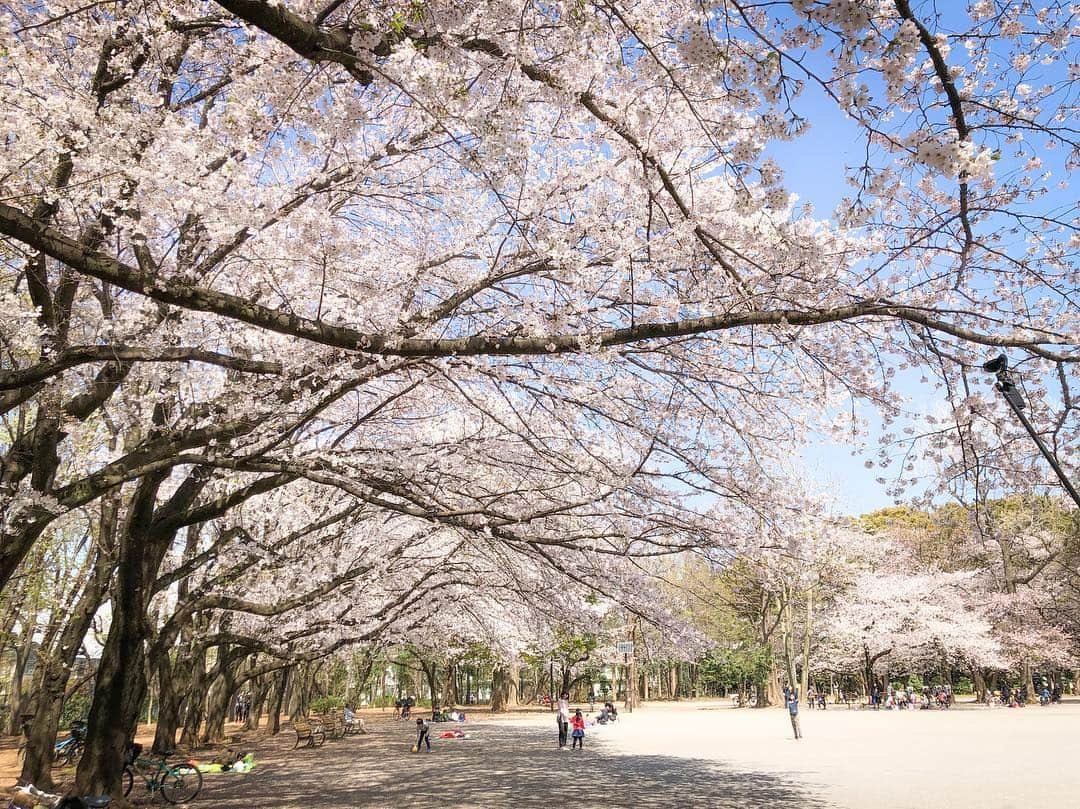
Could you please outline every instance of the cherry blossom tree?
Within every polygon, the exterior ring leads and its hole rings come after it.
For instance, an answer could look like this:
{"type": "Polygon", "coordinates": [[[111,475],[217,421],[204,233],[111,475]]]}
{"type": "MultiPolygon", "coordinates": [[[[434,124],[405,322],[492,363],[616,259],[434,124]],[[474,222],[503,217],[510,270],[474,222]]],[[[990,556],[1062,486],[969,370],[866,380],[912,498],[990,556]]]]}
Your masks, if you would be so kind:
{"type": "MultiPolygon", "coordinates": [[[[947,13],[907,0],[793,0],[789,3],[459,3],[262,2],[86,3],[8,3],[0,30],[2,253],[0,396],[4,420],[0,589],[69,512],[118,495],[121,520],[110,632],[92,714],[96,735],[78,776],[83,791],[110,791],[140,703],[149,611],[177,604],[160,637],[167,648],[199,609],[199,629],[235,646],[229,614],[252,636],[271,624],[309,633],[304,655],[394,629],[393,599],[453,584],[452,576],[532,565],[617,601],[633,601],[622,559],[708,548],[753,549],[765,524],[790,536],[802,502],[789,494],[784,465],[812,426],[857,435],[861,404],[877,407],[887,426],[883,440],[947,468],[943,479],[978,491],[1046,479],[976,368],[991,350],[1008,349],[1029,383],[1033,414],[1074,472],[1077,419],[1071,390],[1078,353],[1075,207],[1054,184],[1077,161],[1077,131],[1067,112],[1077,75],[1061,62],[1077,22],[1071,5],[981,2],[947,13]],[[330,527],[316,528],[295,556],[313,575],[253,562],[250,577],[218,578],[212,545],[246,524],[232,515],[302,490],[311,500],[264,549],[351,503],[408,526],[386,550],[417,556],[430,584],[381,575],[376,547],[359,543],[311,567],[330,527]],[[825,116],[847,115],[867,157],[845,173],[853,191],[831,214],[799,205],[776,149],[825,116]],[[894,369],[914,369],[941,386],[952,407],[948,420],[892,435],[903,408],[894,369]],[[349,585],[373,596],[356,608],[356,636],[336,637],[328,617],[349,585]],[[301,595],[297,609],[274,614],[268,595],[301,595]],[[999,470],[991,480],[969,483],[977,467],[999,470]],[[203,537],[195,527],[219,521],[223,531],[203,537]]],[[[904,463],[897,491],[916,478],[904,463]]]]}
{"type": "Polygon", "coordinates": [[[828,612],[823,634],[826,639],[818,655],[831,667],[861,671],[868,690],[881,672],[924,670],[945,667],[962,661],[969,670],[972,665],[998,667],[1007,665],[986,613],[977,608],[970,573],[926,573],[874,570],[859,574],[844,595],[828,612]]]}

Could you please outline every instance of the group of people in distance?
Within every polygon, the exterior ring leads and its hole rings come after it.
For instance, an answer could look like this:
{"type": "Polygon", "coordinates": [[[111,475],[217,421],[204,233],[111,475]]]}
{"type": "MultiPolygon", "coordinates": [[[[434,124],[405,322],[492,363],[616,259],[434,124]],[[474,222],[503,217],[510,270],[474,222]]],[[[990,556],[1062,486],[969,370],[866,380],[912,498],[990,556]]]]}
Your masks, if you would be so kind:
{"type": "Polygon", "coordinates": [[[244,691],[237,695],[233,707],[233,720],[239,723],[246,722],[249,715],[252,702],[252,696],[250,692],[244,691]]]}
{"type": "Polygon", "coordinates": [[[412,708],[415,704],[415,699],[409,695],[405,697],[400,697],[395,701],[394,706],[395,711],[394,716],[395,719],[404,719],[409,718],[412,708]]]}
{"type": "MultiPolygon", "coordinates": [[[[1001,687],[1000,696],[1000,704],[1010,707],[1022,707],[1027,704],[1029,693],[1025,684],[1013,690],[1007,683],[1001,687]]],[[[1047,681],[1043,678],[1036,690],[1040,705],[1060,704],[1062,697],[1062,687],[1060,683],[1055,684],[1052,689],[1047,681]]],[[[987,691],[987,703],[991,704],[993,700],[993,691],[987,691]]]]}
{"type": "Polygon", "coordinates": [[[879,686],[875,684],[871,691],[870,700],[871,707],[878,709],[883,707],[889,710],[896,709],[929,709],[935,707],[946,709],[954,703],[954,696],[951,686],[947,684],[933,687],[925,686],[918,693],[910,684],[905,688],[894,688],[891,684],[884,690],[879,686]]]}
{"type": "MultiPolygon", "coordinates": [[[[571,711],[568,692],[563,692],[557,702],[558,746],[560,751],[567,749],[567,741],[570,740],[570,749],[583,749],[586,724],[585,718],[580,707],[571,711]]],[[[456,712],[443,712],[437,702],[432,705],[432,715],[431,722],[421,717],[416,718],[417,738],[410,752],[416,753],[421,751],[432,752],[430,723],[445,721],[465,721],[465,714],[456,712]]],[[[596,724],[603,725],[616,721],[618,717],[618,711],[612,702],[606,701],[596,717],[596,724]]],[[[395,718],[409,718],[411,709],[416,702],[410,696],[395,701],[395,718]]]]}

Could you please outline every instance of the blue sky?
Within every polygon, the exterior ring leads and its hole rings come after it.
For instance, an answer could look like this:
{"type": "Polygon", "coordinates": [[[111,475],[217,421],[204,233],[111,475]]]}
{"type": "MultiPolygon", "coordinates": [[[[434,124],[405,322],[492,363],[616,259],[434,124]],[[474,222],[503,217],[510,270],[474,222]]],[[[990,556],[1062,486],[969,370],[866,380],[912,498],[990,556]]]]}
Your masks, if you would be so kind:
{"type": "MultiPolygon", "coordinates": [[[[816,218],[828,218],[842,197],[851,190],[844,182],[844,165],[862,163],[864,156],[864,147],[857,127],[837,111],[835,105],[824,98],[820,90],[810,83],[799,106],[813,112],[810,129],[793,141],[771,143],[767,151],[785,171],[785,186],[803,202],[813,203],[816,218]]],[[[855,448],[848,444],[839,444],[824,435],[809,442],[802,455],[808,472],[839,498],[836,506],[843,514],[858,514],[893,505],[893,500],[874,479],[884,474],[880,469],[866,469],[865,460],[871,456],[852,452],[855,448]]],[[[899,390],[906,395],[918,394],[901,386],[899,390]]],[[[870,453],[875,449],[874,437],[870,436],[870,453]]]]}

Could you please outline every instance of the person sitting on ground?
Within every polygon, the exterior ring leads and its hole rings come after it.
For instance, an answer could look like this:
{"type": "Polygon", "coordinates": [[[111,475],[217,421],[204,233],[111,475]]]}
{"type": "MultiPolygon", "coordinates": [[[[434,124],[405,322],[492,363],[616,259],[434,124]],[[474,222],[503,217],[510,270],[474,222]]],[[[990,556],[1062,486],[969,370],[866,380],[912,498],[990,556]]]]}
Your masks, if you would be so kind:
{"type": "Polygon", "coordinates": [[[454,711],[447,711],[436,705],[433,707],[432,718],[432,722],[441,722],[458,721],[459,714],[454,711]]]}
{"type": "Polygon", "coordinates": [[[618,715],[617,709],[610,701],[605,703],[605,708],[607,709],[608,715],[609,720],[613,722],[617,721],[618,715]]]}
{"type": "Polygon", "coordinates": [[[583,740],[585,733],[585,722],[581,710],[577,709],[570,721],[572,729],[571,735],[572,739],[572,748],[583,749],[583,740]]]}
{"type": "Polygon", "coordinates": [[[609,719],[606,705],[602,707],[597,717],[597,723],[601,725],[606,725],[609,719]]]}

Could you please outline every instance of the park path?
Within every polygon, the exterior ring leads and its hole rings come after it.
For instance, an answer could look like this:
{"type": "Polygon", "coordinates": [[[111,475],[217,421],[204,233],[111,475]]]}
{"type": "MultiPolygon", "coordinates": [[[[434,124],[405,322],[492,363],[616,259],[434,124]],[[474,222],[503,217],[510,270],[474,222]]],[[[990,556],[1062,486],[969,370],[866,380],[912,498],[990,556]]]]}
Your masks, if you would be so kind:
{"type": "MultiPolygon", "coordinates": [[[[220,809],[276,807],[283,809],[428,806],[501,808],[618,807],[645,809],[688,806],[822,809],[828,806],[795,783],[777,775],[732,769],[709,760],[661,755],[619,755],[611,750],[613,737],[647,729],[638,718],[590,731],[585,751],[558,752],[553,719],[534,716],[468,721],[463,727],[472,737],[464,740],[434,740],[432,754],[408,752],[415,734],[411,723],[378,718],[369,721],[371,734],[329,741],[321,749],[291,751],[293,736],[287,729],[278,738],[263,740],[257,752],[259,768],[251,774],[210,776],[197,803],[220,809]]],[[[434,725],[437,733],[451,725],[434,725]]]]}

